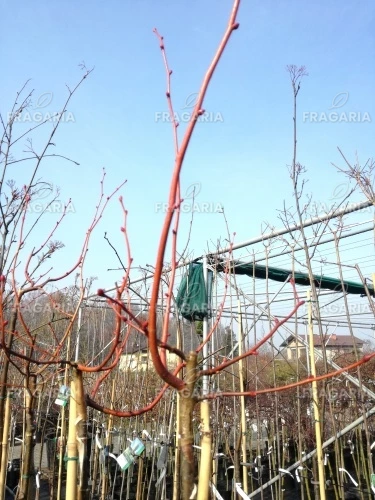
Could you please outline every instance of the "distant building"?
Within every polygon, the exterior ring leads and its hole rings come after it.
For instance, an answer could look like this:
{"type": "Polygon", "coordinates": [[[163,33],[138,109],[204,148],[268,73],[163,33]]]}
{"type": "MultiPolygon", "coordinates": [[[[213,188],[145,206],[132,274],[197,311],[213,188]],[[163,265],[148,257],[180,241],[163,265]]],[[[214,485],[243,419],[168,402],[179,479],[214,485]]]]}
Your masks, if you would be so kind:
{"type": "MultiPolygon", "coordinates": [[[[364,341],[356,337],[352,337],[351,335],[338,335],[334,334],[325,336],[322,341],[319,335],[314,334],[313,337],[315,349],[321,352],[321,354],[324,348],[328,360],[330,359],[336,358],[341,355],[354,353],[356,348],[358,353],[362,354],[363,350],[364,341]]],[[[306,357],[306,348],[303,341],[309,342],[309,338],[304,335],[297,336],[302,340],[297,340],[295,336],[291,335],[284,341],[280,345],[280,353],[276,356],[279,360],[283,359],[291,361],[301,357],[306,357]]]]}
{"type": "MultiPolygon", "coordinates": [[[[153,368],[152,360],[148,346],[148,340],[145,335],[140,334],[139,332],[133,331],[129,336],[128,341],[122,353],[119,363],[119,369],[122,371],[143,371],[153,368]]],[[[180,323],[182,349],[185,353],[195,349],[200,343],[200,339],[195,330],[195,326],[187,322],[180,323]]],[[[171,321],[169,330],[170,332],[167,343],[172,346],[177,346],[177,333],[178,329],[177,324],[171,321]]],[[[166,356],[168,368],[170,369],[176,366],[181,360],[179,356],[172,352],[166,349],[166,356]]]]}
{"type": "MultiPolygon", "coordinates": [[[[144,371],[151,368],[153,365],[151,356],[149,350],[147,346],[147,340],[144,338],[145,342],[140,345],[135,345],[130,348],[125,349],[120,359],[119,366],[120,371],[144,371]]],[[[180,358],[176,354],[170,353],[167,349],[166,353],[167,359],[167,364],[169,368],[176,366],[180,358]]]]}

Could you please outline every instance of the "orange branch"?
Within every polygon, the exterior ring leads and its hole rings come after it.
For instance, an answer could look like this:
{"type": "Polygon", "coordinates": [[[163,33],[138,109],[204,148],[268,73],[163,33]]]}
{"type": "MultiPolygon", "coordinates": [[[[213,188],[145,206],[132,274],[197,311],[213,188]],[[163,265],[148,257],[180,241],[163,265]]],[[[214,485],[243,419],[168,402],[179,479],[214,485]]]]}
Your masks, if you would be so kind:
{"type": "Polygon", "coordinates": [[[185,387],[185,382],[178,378],[168,371],[161,358],[158,350],[156,325],[157,317],[157,305],[164,262],[164,257],[171,226],[176,209],[176,198],[178,191],[180,180],[180,175],[184,159],[198,119],[205,112],[202,108],[204,99],[210,82],[214,72],[233,31],[239,27],[236,18],[240,3],[240,0],[235,0],[226,30],[212,61],[206,73],[200,88],[197,99],[180,148],[176,157],[171,183],[167,211],[164,222],[159,243],[153,281],[149,313],[149,346],[150,352],[155,369],[161,378],[176,389],[181,390],[185,387]]]}
{"type": "Polygon", "coordinates": [[[215,399],[219,397],[242,396],[248,396],[253,397],[257,396],[261,394],[265,394],[284,391],[293,388],[311,383],[315,381],[317,382],[334,377],[358,367],[368,362],[375,357],[375,353],[371,353],[373,354],[366,355],[360,360],[339,370],[315,377],[309,377],[301,381],[274,388],[269,388],[255,391],[235,392],[222,392],[215,394],[212,393],[204,396],[204,399],[215,399]]]}

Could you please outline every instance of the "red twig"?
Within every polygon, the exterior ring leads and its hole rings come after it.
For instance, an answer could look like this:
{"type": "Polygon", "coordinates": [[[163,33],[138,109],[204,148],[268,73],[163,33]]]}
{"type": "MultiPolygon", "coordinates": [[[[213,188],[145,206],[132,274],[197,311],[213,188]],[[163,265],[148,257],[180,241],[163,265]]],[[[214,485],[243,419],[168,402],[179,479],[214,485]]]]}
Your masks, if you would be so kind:
{"type": "MultiPolygon", "coordinates": [[[[171,308],[173,292],[173,286],[175,281],[175,277],[177,265],[176,259],[177,253],[177,238],[180,219],[180,207],[182,202],[181,197],[180,183],[178,182],[175,201],[174,227],[172,233],[172,247],[171,252],[172,256],[171,261],[171,277],[166,298],[167,300],[165,308],[165,312],[162,331],[162,341],[167,343],[168,337],[168,333],[169,319],[171,308]]],[[[166,71],[167,85],[166,95],[172,127],[175,153],[175,157],[177,157],[179,148],[177,131],[179,124],[176,119],[171,94],[171,79],[172,71],[169,67],[165,49],[164,40],[155,27],[154,32],[158,38],[166,71]]],[[[160,355],[163,365],[166,366],[166,353],[165,349],[161,349],[160,355]]]]}
{"type": "MultiPolygon", "coordinates": [[[[153,401],[151,403],[140,409],[131,411],[123,411],[112,409],[107,408],[99,404],[94,401],[88,396],[86,396],[86,400],[87,406],[91,407],[103,413],[119,417],[130,417],[134,416],[141,415],[153,409],[156,405],[161,399],[166,391],[169,387],[169,385],[165,384],[153,401]]],[[[173,374],[175,377],[185,364],[182,363],[174,370],[173,374]]]]}
{"type": "MultiPolygon", "coordinates": [[[[243,359],[251,355],[256,355],[259,348],[267,342],[277,331],[280,327],[288,321],[305,302],[298,300],[292,311],[284,318],[281,321],[277,319],[275,321],[275,325],[266,336],[265,336],[251,348],[241,355],[237,356],[230,360],[224,361],[219,365],[213,368],[201,371],[199,375],[212,375],[218,373],[229,366],[230,366],[242,359],[243,359]]],[[[294,282],[292,283],[293,289],[295,292],[295,287],[294,282]]]]}
{"type": "Polygon", "coordinates": [[[282,386],[277,387],[258,390],[254,391],[236,392],[222,392],[215,394],[209,394],[204,396],[204,399],[215,399],[219,397],[240,396],[247,396],[254,397],[261,394],[265,394],[284,391],[293,388],[311,383],[315,381],[317,382],[337,376],[343,373],[354,369],[368,362],[375,357],[375,353],[371,353],[373,354],[366,355],[360,360],[352,364],[338,370],[315,377],[308,377],[303,380],[293,383],[282,386]]]}
{"type": "Polygon", "coordinates": [[[199,91],[197,99],[180,148],[176,156],[169,195],[168,206],[160,238],[154,274],[150,304],[149,315],[149,346],[150,352],[155,369],[161,378],[173,387],[179,390],[183,389],[185,385],[183,381],[168,371],[159,353],[157,342],[156,319],[157,321],[157,305],[164,262],[164,257],[167,243],[174,214],[177,208],[176,203],[180,180],[180,175],[185,155],[198,119],[205,112],[202,108],[205,95],[214,72],[233,31],[239,27],[236,18],[240,3],[240,0],[235,0],[226,30],[212,61],[206,73],[199,91]]]}
{"type": "Polygon", "coordinates": [[[161,50],[166,72],[166,78],[167,82],[166,84],[167,88],[166,93],[167,101],[172,125],[174,144],[175,152],[177,156],[179,147],[178,140],[178,135],[177,131],[179,124],[176,119],[174,111],[173,104],[171,96],[171,76],[173,72],[169,67],[164,44],[164,38],[161,36],[156,28],[152,31],[155,33],[159,41],[159,45],[161,50]]]}

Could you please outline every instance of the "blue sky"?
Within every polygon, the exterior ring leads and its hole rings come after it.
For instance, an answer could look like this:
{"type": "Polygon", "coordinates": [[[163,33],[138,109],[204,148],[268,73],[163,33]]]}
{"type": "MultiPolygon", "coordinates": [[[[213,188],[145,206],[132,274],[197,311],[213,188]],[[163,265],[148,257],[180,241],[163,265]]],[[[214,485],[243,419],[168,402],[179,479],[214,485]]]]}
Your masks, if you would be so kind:
{"type": "MultiPolygon", "coordinates": [[[[172,93],[175,110],[181,116],[200,84],[225,28],[232,4],[232,0],[125,0],[48,2],[40,0],[12,3],[2,0],[1,33],[2,78],[0,84],[0,110],[6,115],[18,90],[30,78],[29,89],[35,89],[35,103],[44,93],[52,98],[39,112],[58,112],[66,95],[65,83],[72,87],[80,78],[79,63],[95,69],[75,95],[68,109],[75,119],[62,124],[55,139],[56,151],[80,163],[79,167],[62,160],[45,160],[39,175],[61,189],[61,200],[72,198],[74,209],[56,235],[66,245],[54,267],[61,272],[73,262],[92,216],[98,198],[102,168],[106,168],[106,193],[127,179],[122,192],[129,215],[128,227],[135,265],[153,264],[164,214],[160,207],[166,202],[173,163],[172,126],[159,118],[167,110],[164,69],[154,27],[164,36],[170,66],[173,70],[172,93]]],[[[239,13],[240,29],[234,32],[209,88],[204,108],[216,119],[198,124],[185,161],[182,177],[182,193],[189,193],[189,186],[197,185],[196,212],[189,247],[191,255],[198,256],[210,245],[226,238],[225,222],[217,207],[223,204],[231,232],[236,232],[236,243],[260,235],[265,222],[277,227],[281,226],[277,210],[292,203],[292,191],[287,169],[292,157],[292,95],[290,81],[285,68],[287,64],[305,65],[309,74],[303,81],[298,103],[299,159],[308,169],[306,190],[316,203],[328,202],[345,180],[330,163],[343,164],[336,149],[339,145],[352,161],[357,153],[363,162],[373,155],[375,109],[374,20],[375,4],[371,1],[317,1],[302,3],[298,1],[243,0],[239,13]],[[356,117],[350,122],[312,121],[312,116],[327,117],[331,111],[356,117]],[[332,104],[345,102],[342,106],[332,110],[332,104]]],[[[102,236],[105,231],[123,256],[124,248],[120,227],[123,222],[119,204],[115,198],[92,239],[85,276],[99,276],[98,286],[109,287],[121,274],[106,271],[119,265],[102,236]]],[[[36,244],[53,226],[57,214],[48,214],[34,236],[36,244]]],[[[21,162],[9,176],[24,184],[32,165],[21,162]]],[[[186,212],[182,218],[180,249],[184,248],[191,214],[186,212]]],[[[42,144],[43,132],[37,131],[35,145],[42,144]]],[[[180,139],[186,123],[181,123],[180,139]]]]}

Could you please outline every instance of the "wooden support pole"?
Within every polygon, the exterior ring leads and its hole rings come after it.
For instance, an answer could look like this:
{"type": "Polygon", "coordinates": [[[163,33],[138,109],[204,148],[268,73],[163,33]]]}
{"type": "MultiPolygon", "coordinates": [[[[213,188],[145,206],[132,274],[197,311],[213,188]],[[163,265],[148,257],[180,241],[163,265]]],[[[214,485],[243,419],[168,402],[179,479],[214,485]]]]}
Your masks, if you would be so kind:
{"type": "Polygon", "coordinates": [[[2,440],[1,447],[2,451],[1,455],[0,478],[0,500],[4,500],[5,496],[5,491],[7,471],[7,466],[9,446],[9,432],[11,416],[10,405],[10,396],[8,391],[5,397],[4,422],[2,440]]]}

